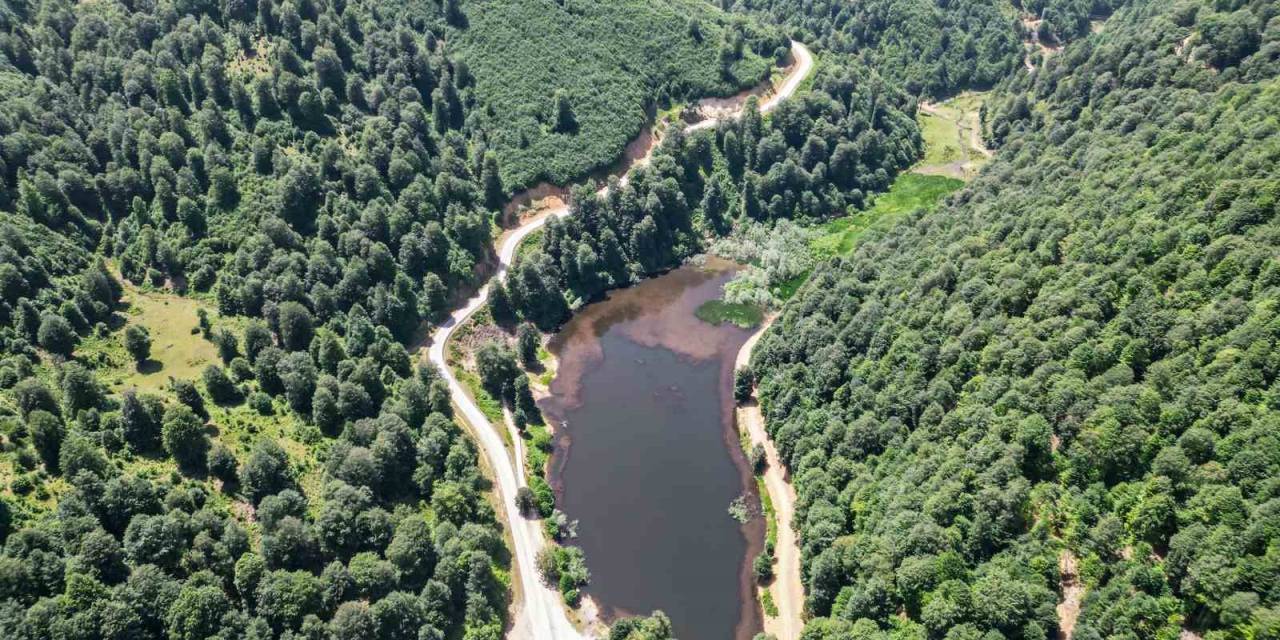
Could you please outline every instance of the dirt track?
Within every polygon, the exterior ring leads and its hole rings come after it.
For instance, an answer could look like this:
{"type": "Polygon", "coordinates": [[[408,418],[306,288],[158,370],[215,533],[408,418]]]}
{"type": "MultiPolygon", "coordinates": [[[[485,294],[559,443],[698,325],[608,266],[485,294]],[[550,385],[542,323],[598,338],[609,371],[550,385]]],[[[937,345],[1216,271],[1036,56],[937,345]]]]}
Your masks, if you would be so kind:
{"type": "MultiPolygon", "coordinates": [[[[758,443],[764,447],[767,464],[763,477],[777,520],[777,539],[775,547],[775,578],[768,587],[778,611],[776,618],[765,615],[765,631],[774,635],[780,640],[799,640],[803,628],[804,594],[801,579],[799,545],[793,526],[794,520],[795,490],[791,485],[774,444],[767,434],[761,409],[754,398],[736,409],[739,429],[745,428],[753,446],[758,443]]],[[[766,322],[743,346],[737,356],[735,367],[740,368],[749,363],[753,348],[770,324],[766,322]]]]}

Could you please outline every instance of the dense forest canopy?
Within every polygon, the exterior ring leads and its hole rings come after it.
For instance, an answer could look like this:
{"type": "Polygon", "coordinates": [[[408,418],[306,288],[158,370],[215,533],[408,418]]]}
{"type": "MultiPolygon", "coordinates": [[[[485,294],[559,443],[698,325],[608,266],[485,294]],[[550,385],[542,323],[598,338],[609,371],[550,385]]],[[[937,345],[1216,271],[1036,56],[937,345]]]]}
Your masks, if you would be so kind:
{"type": "MultiPolygon", "coordinates": [[[[491,299],[494,319],[528,336],[520,357],[536,359],[536,331],[557,328],[578,305],[688,259],[731,231],[855,214],[922,155],[915,101],[993,86],[982,125],[998,159],[941,207],[860,241],[852,255],[820,266],[758,347],[753,366],[769,427],[795,482],[811,640],[885,637],[1040,640],[1064,630],[1056,606],[1074,581],[1084,587],[1073,638],[1280,638],[1280,364],[1276,359],[1280,223],[1280,5],[1274,0],[742,0],[712,4],[694,0],[225,0],[12,0],[0,6],[0,637],[37,640],[169,638],[498,639],[506,624],[511,562],[472,443],[454,421],[446,384],[405,347],[485,270],[497,215],[511,193],[547,179],[565,184],[612,162],[653,111],[758,83],[786,53],[779,25],[822,51],[812,83],[765,118],[749,104],[744,118],[689,135],[672,127],[648,164],[601,198],[592,185],[574,190],[571,217],[550,224],[491,299]],[[137,317],[142,299],[199,309],[183,337],[212,353],[210,364],[143,389],[128,388],[164,347],[137,317]]],[[[616,640],[668,639],[671,623],[660,613],[614,625],[616,640]]],[[[526,379],[505,351],[500,360],[521,411],[534,412],[526,379]]],[[[586,570],[580,553],[558,552],[554,566],[575,593],[586,570]]]]}
{"type": "Polygon", "coordinates": [[[736,6],[770,16],[779,23],[795,29],[808,40],[833,53],[856,55],[885,77],[899,84],[911,95],[943,97],[962,88],[992,86],[1018,67],[1023,54],[1017,17],[1012,7],[1003,2],[990,0],[953,0],[945,3],[932,0],[862,0],[855,2],[836,0],[740,0],[736,6]]]}
{"type": "Polygon", "coordinates": [[[505,185],[514,190],[547,180],[561,185],[612,163],[621,149],[646,127],[651,107],[701,96],[727,96],[766,80],[775,61],[781,62],[789,48],[778,32],[761,28],[755,21],[732,21],[703,0],[622,0],[607,2],[572,0],[470,0],[460,4],[466,22],[452,43],[476,80],[477,109],[472,124],[486,131],[485,142],[497,152],[505,185]],[[572,121],[557,123],[558,100],[565,100],[571,109],[572,121]]]}
{"type": "Polygon", "coordinates": [[[447,388],[433,369],[415,363],[405,345],[458,294],[474,286],[479,265],[490,257],[494,219],[511,192],[539,179],[567,180],[612,160],[642,124],[646,109],[668,101],[731,93],[764,77],[784,42],[777,33],[689,1],[602,4],[505,2],[512,15],[554,7],[557,13],[525,28],[546,28],[592,55],[497,47],[511,69],[551,68],[572,57],[567,80],[540,101],[493,71],[502,61],[472,49],[492,37],[516,38],[476,13],[487,3],[344,0],[94,0],[16,0],[0,7],[0,478],[0,637],[25,639],[276,638],[497,639],[507,623],[509,557],[471,441],[453,421],[447,388]],[[156,359],[177,341],[214,354],[191,375],[172,377],[189,363],[156,359]],[[617,92],[590,96],[585,82],[610,82],[617,92]],[[602,130],[615,110],[627,127],[602,130]],[[513,143],[507,133],[527,134],[532,148],[513,143]],[[663,51],[639,45],[660,33],[663,51]],[[511,111],[511,99],[527,102],[533,111],[511,111]],[[644,75],[623,64],[656,66],[644,75]],[[646,31],[619,32],[626,22],[646,31]]]}
{"type": "Polygon", "coordinates": [[[819,269],[763,340],[754,359],[769,427],[795,479],[807,599],[813,616],[804,637],[1046,638],[1059,633],[1058,601],[1076,566],[1085,593],[1073,637],[1170,638],[1186,629],[1210,638],[1274,638],[1280,628],[1280,548],[1276,333],[1280,131],[1280,5],[1268,0],[1132,2],[1093,34],[1003,84],[987,113],[1002,152],[981,176],[942,207],[861,244],[852,256],[819,269]]]}
{"type": "Polygon", "coordinates": [[[786,220],[819,220],[861,207],[870,194],[884,191],[899,172],[914,163],[922,149],[912,99],[861,64],[828,64],[819,69],[810,90],[802,91],[764,118],[751,97],[742,118],[688,135],[674,129],[656,151],[650,163],[636,170],[626,185],[613,184],[607,195],[599,198],[589,186],[574,191],[572,215],[548,225],[537,249],[518,261],[500,298],[511,301],[513,321],[516,315],[548,331],[568,319],[569,311],[611,289],[675,266],[706,249],[707,240],[727,233],[737,224],[786,220]]]}

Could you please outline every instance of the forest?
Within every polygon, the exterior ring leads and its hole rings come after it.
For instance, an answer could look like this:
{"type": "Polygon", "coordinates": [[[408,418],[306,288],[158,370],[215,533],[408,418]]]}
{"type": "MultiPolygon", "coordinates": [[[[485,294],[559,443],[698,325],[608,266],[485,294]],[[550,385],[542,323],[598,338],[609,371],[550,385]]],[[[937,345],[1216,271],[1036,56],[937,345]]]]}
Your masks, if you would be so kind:
{"type": "Polygon", "coordinates": [[[612,164],[622,148],[643,130],[656,107],[682,103],[699,96],[726,96],[760,84],[787,50],[787,43],[777,31],[760,27],[756,21],[739,19],[730,22],[704,0],[586,2],[546,0],[488,0],[464,3],[466,28],[457,31],[458,56],[475,79],[477,108],[472,115],[473,125],[485,131],[484,143],[496,153],[505,186],[514,191],[545,181],[562,185],[612,164]]]}
{"type": "MultiPolygon", "coordinates": [[[[550,224],[491,298],[492,318],[522,335],[520,353],[499,353],[493,386],[514,377],[539,331],[553,331],[583,304],[712,249],[720,239],[769,236],[793,248],[796,227],[863,212],[922,156],[917,101],[988,88],[982,134],[998,156],[962,191],[804,267],[809,276],[758,347],[749,374],[796,488],[809,622],[803,640],[909,638],[1044,640],[1066,630],[1057,607],[1072,584],[1084,587],[1071,638],[1258,640],[1280,637],[1280,364],[1277,360],[1280,214],[1280,5],[1274,0],[865,0],[737,0],[654,0],[224,0],[9,0],[0,18],[0,637],[20,639],[498,639],[508,624],[512,563],[474,442],[455,420],[444,380],[416,354],[424,332],[493,270],[492,242],[510,195],[540,182],[572,183],[610,165],[654,113],[758,84],[786,54],[786,35],[808,42],[823,56],[813,80],[776,110],[687,135],[671,127],[648,165],[599,197],[593,184],[572,191],[572,216],[550,224]],[[1051,54],[1027,57],[1031,31],[1051,54]],[[175,343],[200,357],[174,360],[175,343]]],[[[559,546],[539,564],[568,598],[576,598],[590,561],[559,546]]],[[[671,621],[659,613],[614,624],[609,640],[668,640],[671,621]]],[[[527,421],[537,420],[527,387],[500,390],[527,421]]],[[[534,512],[551,510],[549,490],[524,496],[534,512]]]]}
{"type": "Polygon", "coordinates": [[[494,315],[501,325],[523,319],[548,332],[567,320],[571,310],[600,297],[606,291],[671,268],[706,250],[710,241],[731,232],[735,225],[791,220],[818,221],[863,207],[869,195],[886,190],[896,175],[916,161],[922,149],[912,99],[862,65],[831,64],[818,70],[811,90],[801,92],[764,118],[751,97],[741,119],[687,135],[677,129],[668,134],[648,165],[637,169],[625,186],[612,182],[608,195],[599,197],[589,185],[573,192],[572,215],[548,225],[537,248],[516,262],[506,286],[495,292],[494,315]]]}
{"type": "MultiPolygon", "coordinates": [[[[491,236],[510,193],[537,179],[565,179],[612,161],[632,132],[600,129],[600,120],[624,111],[636,132],[657,104],[734,91],[766,75],[781,42],[776,33],[687,1],[634,3],[596,14],[567,8],[556,19],[560,37],[611,55],[591,57],[572,77],[614,83],[619,91],[597,102],[580,84],[532,101],[528,86],[505,86],[476,48],[518,34],[479,18],[486,3],[340,0],[116,1],[17,0],[0,5],[0,560],[0,636],[14,639],[275,638],[497,639],[505,632],[510,594],[510,558],[474,444],[453,419],[445,383],[414,352],[425,326],[477,283],[491,258],[491,236]],[[643,78],[621,66],[661,54],[614,26],[627,22],[663,34],[683,58],[643,78]],[[506,134],[526,125],[504,121],[512,98],[543,106],[528,115],[554,143],[519,153],[506,134]],[[534,174],[527,167],[549,165],[551,153],[565,163],[556,173],[534,174]],[[209,353],[196,362],[171,358],[177,341],[183,353],[209,353]]],[[[518,51],[521,64],[535,65],[550,52],[518,51]]]]}
{"type": "Polygon", "coordinates": [[[961,89],[991,87],[1017,68],[1023,55],[1019,25],[1011,6],[988,0],[953,0],[944,3],[931,0],[869,0],[858,2],[843,2],[832,0],[741,0],[737,4],[745,10],[762,14],[797,31],[804,39],[832,53],[855,56],[913,96],[943,98],[961,89]]]}
{"type": "Polygon", "coordinates": [[[1276,397],[1277,216],[1279,212],[1280,4],[1240,1],[1131,2],[1094,34],[1001,83],[985,113],[998,156],[977,179],[931,214],[920,213],[815,272],[756,350],[753,363],[769,428],[794,478],[810,621],[805,640],[896,637],[1040,639],[1057,636],[1065,619],[1054,609],[1071,583],[1080,583],[1085,595],[1071,621],[1073,638],[1271,638],[1280,632],[1280,554],[1276,397]]]}

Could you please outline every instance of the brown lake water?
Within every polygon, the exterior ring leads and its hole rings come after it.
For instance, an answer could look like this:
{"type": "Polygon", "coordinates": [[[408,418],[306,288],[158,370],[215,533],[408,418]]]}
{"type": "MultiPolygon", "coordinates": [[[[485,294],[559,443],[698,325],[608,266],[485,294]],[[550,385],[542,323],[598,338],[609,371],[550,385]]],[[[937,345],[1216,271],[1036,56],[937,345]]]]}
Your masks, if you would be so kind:
{"type": "Polygon", "coordinates": [[[729,502],[743,493],[757,494],[733,426],[732,373],[735,355],[750,333],[731,325],[713,326],[695,318],[695,310],[705,301],[716,298],[736,267],[715,258],[702,267],[687,266],[610,295],[607,300],[585,307],[553,338],[549,349],[559,358],[559,369],[542,407],[554,424],[563,426],[551,469],[559,506],[570,518],[580,520],[578,544],[583,548],[593,578],[586,592],[596,600],[606,618],[647,614],[660,608],[670,617],[678,638],[697,640],[748,640],[762,628],[761,616],[751,582],[749,560],[763,548],[764,524],[758,517],[743,526],[728,515],[729,502]]]}

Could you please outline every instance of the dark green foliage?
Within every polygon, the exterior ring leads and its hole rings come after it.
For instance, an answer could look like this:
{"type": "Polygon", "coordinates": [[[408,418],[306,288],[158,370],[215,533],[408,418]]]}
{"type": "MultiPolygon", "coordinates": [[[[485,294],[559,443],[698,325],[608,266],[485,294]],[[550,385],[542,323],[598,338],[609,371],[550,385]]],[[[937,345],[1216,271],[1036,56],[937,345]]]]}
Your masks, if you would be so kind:
{"type": "Polygon", "coordinates": [[[60,413],[60,406],[53,394],[45,384],[36,378],[26,378],[13,387],[13,397],[21,415],[28,418],[32,411],[39,410],[54,413],[60,413]]]}
{"type": "Polygon", "coordinates": [[[543,424],[542,415],[532,394],[528,377],[521,372],[514,379],[512,384],[513,410],[523,416],[525,420],[534,424],[543,424]]]}
{"type": "Polygon", "coordinates": [[[1050,43],[1060,43],[1070,41],[1085,35],[1089,32],[1091,18],[1104,17],[1123,4],[1123,0],[1023,0],[1018,3],[1025,12],[1042,20],[1037,32],[1039,40],[1050,43]]]}
{"type": "Polygon", "coordinates": [[[52,354],[68,358],[74,350],[77,339],[76,332],[68,321],[61,316],[48,313],[41,317],[37,335],[39,346],[52,354]]]}
{"type": "Polygon", "coordinates": [[[222,618],[231,608],[227,597],[220,588],[210,585],[203,586],[189,585],[180,590],[176,599],[168,609],[166,626],[168,637],[174,640],[200,640],[215,635],[222,627],[222,618]]]}
{"type": "Polygon", "coordinates": [[[674,640],[674,631],[668,618],[660,611],[655,611],[650,616],[643,618],[633,618],[621,620],[610,629],[609,640],[674,640]]]}
{"type": "Polygon", "coordinates": [[[102,450],[87,437],[80,433],[72,432],[63,442],[59,452],[59,470],[64,476],[79,481],[78,476],[83,470],[101,478],[107,476],[110,469],[110,465],[102,450]]]}
{"type": "Polygon", "coordinates": [[[553,96],[553,104],[552,108],[553,118],[553,131],[557,133],[574,133],[577,129],[577,120],[574,114],[571,101],[567,93],[562,90],[556,90],[553,96]]]}
{"type": "Polygon", "coordinates": [[[212,341],[216,346],[220,359],[224,365],[228,365],[236,357],[240,354],[238,340],[233,332],[225,329],[216,330],[212,335],[212,341]]]}
{"type": "Polygon", "coordinates": [[[60,377],[59,384],[63,399],[63,403],[69,416],[76,416],[80,411],[97,408],[103,401],[105,392],[101,384],[88,369],[76,362],[69,362],[60,367],[58,372],[60,377]]]}
{"type": "Polygon", "coordinates": [[[502,282],[495,282],[491,287],[488,302],[488,307],[495,323],[501,326],[510,326],[516,317],[507,288],[502,282]]]}
{"type": "Polygon", "coordinates": [[[140,365],[149,359],[151,350],[151,338],[146,328],[138,325],[129,325],[124,332],[124,342],[126,350],[134,361],[140,365]]]}
{"type": "Polygon", "coordinates": [[[206,462],[206,467],[210,474],[226,483],[232,483],[238,481],[238,462],[234,454],[227,447],[220,445],[215,445],[209,450],[206,462]]]}
{"type": "Polygon", "coordinates": [[[518,327],[516,350],[521,366],[526,369],[531,369],[540,366],[538,359],[538,351],[541,346],[541,335],[535,326],[529,323],[523,323],[518,327]]]}
{"type": "Polygon", "coordinates": [[[171,384],[175,396],[179,402],[185,405],[189,408],[198,416],[203,419],[208,419],[209,415],[205,406],[203,398],[200,394],[195,384],[188,380],[178,379],[174,379],[171,384]]]}
{"type": "Polygon", "coordinates": [[[1136,3],[1115,13],[1103,31],[1068,47],[1033,73],[1018,73],[986,108],[1002,151],[978,178],[931,214],[917,214],[880,237],[864,238],[849,257],[818,269],[757,348],[754,362],[769,429],[794,479],[810,623],[805,638],[859,638],[866,619],[883,628],[909,626],[930,637],[1042,638],[1056,633],[1060,554],[1065,549],[1079,558],[1086,593],[1074,637],[1173,637],[1187,627],[1206,637],[1266,636],[1279,601],[1271,577],[1277,539],[1272,522],[1277,488],[1274,341],[1277,282],[1271,262],[1277,230],[1280,88],[1274,56],[1241,48],[1224,60],[1182,50],[1181,43],[1238,9],[1248,14],[1259,39],[1263,23],[1280,10],[1274,3],[1136,3]]]}
{"type": "Polygon", "coordinates": [[[32,444],[46,468],[51,472],[57,472],[60,452],[66,432],[61,420],[56,416],[42,410],[36,410],[27,415],[26,422],[27,431],[30,435],[32,444]]]}
{"type": "Polygon", "coordinates": [[[0,544],[7,538],[11,528],[13,520],[12,508],[6,498],[0,497],[0,544]]]}
{"type": "Polygon", "coordinates": [[[734,394],[735,400],[739,403],[744,403],[750,399],[754,390],[755,378],[754,372],[749,365],[738,368],[734,373],[734,394]]]}
{"type": "Polygon", "coordinates": [[[522,375],[518,366],[513,352],[504,344],[497,342],[487,342],[476,351],[476,370],[485,389],[494,397],[506,400],[513,397],[515,379],[522,375]]]}
{"type": "Polygon", "coordinates": [[[280,305],[278,313],[278,320],[281,346],[287,351],[295,351],[306,350],[310,344],[313,333],[313,319],[311,313],[303,306],[297,302],[287,301],[280,305]]]}
{"type": "Polygon", "coordinates": [[[133,391],[125,391],[121,401],[121,419],[124,439],[135,452],[148,452],[156,450],[160,447],[161,426],[164,408],[161,400],[154,396],[139,395],[133,391]]]}
{"type": "Polygon", "coordinates": [[[233,404],[239,401],[241,397],[240,391],[236,385],[228,376],[225,370],[220,366],[213,364],[206,367],[202,373],[202,381],[209,396],[216,404],[233,404]]]}
{"type": "Polygon", "coordinates": [[[752,563],[752,570],[753,576],[758,583],[762,584],[768,584],[773,578],[773,566],[774,559],[771,553],[763,552],[756,556],[752,563]]]}
{"type": "Polygon", "coordinates": [[[581,588],[589,582],[590,575],[585,563],[585,558],[581,548],[551,544],[540,550],[536,559],[536,564],[541,578],[546,584],[557,586],[567,604],[574,606],[579,599],[581,588]]]}
{"type": "Polygon", "coordinates": [[[162,426],[162,441],[165,449],[184,469],[195,470],[202,469],[205,462],[209,445],[203,422],[192,410],[184,405],[175,405],[165,410],[162,426]]]}
{"type": "Polygon", "coordinates": [[[548,0],[514,0],[505,2],[460,2],[466,20],[452,22],[450,41],[466,64],[467,74],[475,77],[472,87],[460,73],[442,76],[432,94],[433,119],[451,129],[463,124],[458,101],[471,96],[482,107],[467,114],[471,121],[491,131],[487,146],[495,153],[504,189],[514,192],[546,180],[561,185],[614,163],[620,150],[646,126],[649,106],[708,95],[728,95],[766,79],[774,50],[786,43],[775,31],[765,30],[752,23],[736,23],[701,0],[618,0],[614,2],[565,3],[548,0]],[[731,54],[726,72],[717,58],[720,41],[731,39],[741,44],[731,54]],[[690,37],[686,23],[692,15],[699,18],[701,38],[690,37]]]}
{"type": "Polygon", "coordinates": [[[538,514],[536,497],[531,489],[527,487],[520,487],[515,498],[515,503],[520,512],[527,516],[532,516],[538,514]]]}
{"type": "Polygon", "coordinates": [[[293,481],[286,454],[282,448],[272,440],[262,440],[254,449],[240,470],[239,474],[244,494],[256,503],[266,496],[274,494],[292,485],[293,481]]]}
{"type": "Polygon", "coordinates": [[[256,358],[260,352],[269,347],[273,347],[275,342],[269,329],[261,322],[255,321],[249,323],[244,330],[243,340],[245,353],[251,364],[256,362],[256,358]]]}

